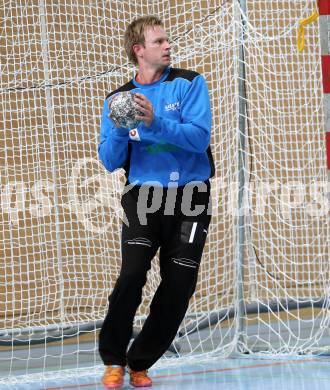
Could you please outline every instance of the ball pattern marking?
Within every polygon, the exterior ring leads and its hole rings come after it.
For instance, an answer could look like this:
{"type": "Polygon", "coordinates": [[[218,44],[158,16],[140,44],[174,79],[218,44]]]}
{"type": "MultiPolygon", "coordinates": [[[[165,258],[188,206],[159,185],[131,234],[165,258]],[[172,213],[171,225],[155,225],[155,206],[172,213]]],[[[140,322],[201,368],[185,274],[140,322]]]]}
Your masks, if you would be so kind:
{"type": "Polygon", "coordinates": [[[135,115],[144,115],[138,108],[137,104],[134,100],[134,94],[128,90],[124,92],[119,92],[115,95],[114,95],[112,99],[109,103],[109,108],[110,112],[109,116],[123,128],[132,129],[137,127],[140,121],[135,119],[135,115]]]}

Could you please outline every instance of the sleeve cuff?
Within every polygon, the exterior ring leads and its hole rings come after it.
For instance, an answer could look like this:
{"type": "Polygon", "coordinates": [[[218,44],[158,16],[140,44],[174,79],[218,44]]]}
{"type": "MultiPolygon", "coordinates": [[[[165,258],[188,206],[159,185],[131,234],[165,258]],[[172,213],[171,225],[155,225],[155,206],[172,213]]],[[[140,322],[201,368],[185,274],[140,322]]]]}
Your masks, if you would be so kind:
{"type": "Polygon", "coordinates": [[[152,122],[148,128],[145,129],[150,130],[151,130],[155,133],[157,133],[161,131],[161,121],[159,117],[158,116],[154,116],[154,118],[152,122]]]}
{"type": "Polygon", "coordinates": [[[113,138],[120,140],[123,140],[128,139],[129,131],[127,128],[115,128],[113,134],[113,138]]]}

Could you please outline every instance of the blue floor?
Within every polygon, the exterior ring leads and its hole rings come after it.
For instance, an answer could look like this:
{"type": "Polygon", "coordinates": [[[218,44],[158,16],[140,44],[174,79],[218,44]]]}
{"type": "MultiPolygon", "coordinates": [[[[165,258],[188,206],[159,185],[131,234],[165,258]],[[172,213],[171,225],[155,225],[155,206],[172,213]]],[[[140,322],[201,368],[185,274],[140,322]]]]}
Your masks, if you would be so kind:
{"type": "MultiPolygon", "coordinates": [[[[330,362],[329,358],[298,360],[268,360],[244,358],[242,359],[220,359],[211,363],[201,363],[169,368],[151,368],[149,373],[153,380],[153,388],[161,390],[169,389],[206,390],[225,389],[246,390],[250,389],[257,390],[299,390],[330,390],[330,362]]],[[[0,385],[1,390],[23,389],[28,390],[62,390],[79,389],[88,390],[105,389],[99,382],[102,372],[101,368],[92,372],[74,377],[65,379],[51,379],[38,382],[12,385],[0,385]]],[[[123,389],[130,389],[127,375],[123,389]]]]}

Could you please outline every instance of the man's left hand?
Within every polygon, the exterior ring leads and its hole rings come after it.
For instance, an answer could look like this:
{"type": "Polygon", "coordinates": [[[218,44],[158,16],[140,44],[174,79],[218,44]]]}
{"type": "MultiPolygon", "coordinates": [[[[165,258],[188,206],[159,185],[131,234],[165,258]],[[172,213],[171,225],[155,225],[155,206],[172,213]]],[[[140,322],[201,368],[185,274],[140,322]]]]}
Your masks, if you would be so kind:
{"type": "Polygon", "coordinates": [[[154,118],[153,106],[151,102],[149,101],[145,95],[139,93],[135,93],[137,94],[134,94],[134,99],[138,106],[138,109],[145,115],[141,116],[136,116],[136,119],[144,122],[145,126],[149,127],[151,124],[154,118]]]}

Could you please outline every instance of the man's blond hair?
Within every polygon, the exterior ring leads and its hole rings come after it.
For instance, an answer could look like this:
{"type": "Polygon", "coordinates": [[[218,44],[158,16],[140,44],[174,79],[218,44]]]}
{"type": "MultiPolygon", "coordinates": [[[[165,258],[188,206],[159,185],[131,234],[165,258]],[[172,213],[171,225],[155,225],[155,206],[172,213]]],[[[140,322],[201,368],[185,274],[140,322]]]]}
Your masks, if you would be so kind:
{"type": "Polygon", "coordinates": [[[124,47],[127,55],[130,61],[137,65],[138,63],[136,56],[132,47],[136,44],[140,44],[145,45],[145,35],[144,35],[148,28],[158,26],[163,26],[162,21],[158,17],[154,16],[145,16],[136,19],[131,22],[128,26],[125,32],[124,39],[124,47]]]}

